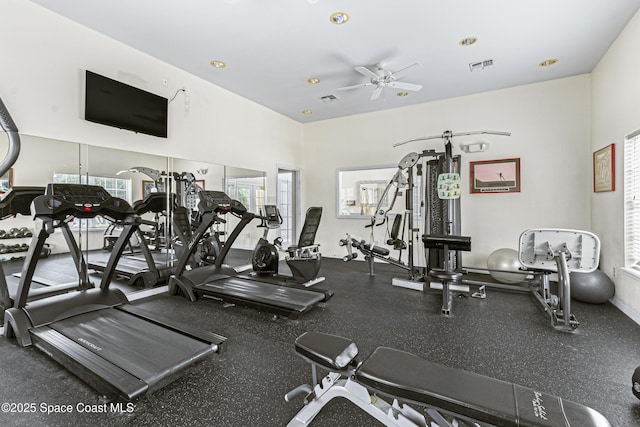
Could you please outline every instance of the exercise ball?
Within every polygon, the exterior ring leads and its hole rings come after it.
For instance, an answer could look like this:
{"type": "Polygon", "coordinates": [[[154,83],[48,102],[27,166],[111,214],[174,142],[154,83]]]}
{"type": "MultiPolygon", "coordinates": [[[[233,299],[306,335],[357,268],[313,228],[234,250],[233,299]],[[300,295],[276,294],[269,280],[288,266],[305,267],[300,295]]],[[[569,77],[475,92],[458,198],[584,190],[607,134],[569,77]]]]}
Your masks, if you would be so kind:
{"type": "Polygon", "coordinates": [[[514,284],[522,282],[525,278],[524,273],[509,273],[509,271],[519,271],[522,266],[519,260],[517,251],[509,248],[500,248],[491,253],[487,259],[487,265],[490,275],[499,282],[509,284],[514,284]]]}
{"type": "Polygon", "coordinates": [[[615,293],[615,288],[614,284],[608,276],[599,269],[589,273],[573,272],[570,273],[570,281],[571,297],[578,301],[597,304],[604,303],[613,297],[615,293]]]}
{"type": "Polygon", "coordinates": [[[632,376],[632,389],[633,393],[636,397],[640,399],[640,366],[635,369],[635,370],[632,376]]]}

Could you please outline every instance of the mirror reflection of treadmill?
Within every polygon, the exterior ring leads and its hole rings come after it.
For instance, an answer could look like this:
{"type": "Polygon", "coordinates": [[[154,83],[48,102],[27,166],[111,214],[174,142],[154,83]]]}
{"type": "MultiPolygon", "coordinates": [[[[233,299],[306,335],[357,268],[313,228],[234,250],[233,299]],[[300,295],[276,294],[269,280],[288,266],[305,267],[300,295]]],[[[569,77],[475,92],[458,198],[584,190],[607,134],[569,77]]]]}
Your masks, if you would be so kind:
{"type": "MultiPolygon", "coordinates": [[[[50,233],[56,227],[64,227],[70,218],[92,218],[101,214],[128,223],[135,222],[137,217],[131,206],[123,199],[110,197],[101,187],[72,184],[56,184],[48,187],[47,194],[34,198],[32,211],[37,219],[33,242],[30,247],[14,306],[5,312],[5,337],[16,338],[20,346],[36,346],[111,400],[120,401],[133,401],[160,388],[181,376],[187,367],[213,353],[223,351],[225,337],[176,322],[130,304],[126,296],[120,290],[108,288],[114,274],[115,260],[110,258],[101,287],[68,293],[28,302],[30,282],[37,259],[34,255],[41,249],[50,233]]],[[[119,255],[119,250],[111,254],[114,258],[119,255]]]]}
{"type": "MultiPolygon", "coordinates": [[[[78,279],[64,283],[57,281],[60,277],[51,277],[55,274],[32,276],[31,288],[27,300],[34,300],[71,291],[93,287],[83,269],[82,255],[78,247],[71,245],[70,254],[75,266],[75,271],[79,273],[78,279]]],[[[0,200],[0,219],[5,219],[19,215],[27,216],[31,215],[30,207],[33,199],[46,193],[44,187],[22,186],[13,186],[9,191],[3,194],[0,200]]],[[[16,273],[5,276],[0,276],[0,319],[4,310],[13,306],[20,282],[21,273],[16,273]]],[[[34,253],[33,257],[40,257],[41,253],[34,253]]],[[[29,260],[25,259],[25,265],[29,260]]]]}
{"type": "MultiPolygon", "coordinates": [[[[168,279],[173,272],[173,255],[167,252],[166,248],[158,247],[151,249],[147,243],[147,239],[139,224],[132,224],[122,228],[119,236],[114,240],[125,239],[129,240],[134,235],[139,245],[139,250],[131,253],[123,253],[117,262],[116,271],[116,276],[127,280],[129,285],[149,287],[165,284],[168,279]]],[[[136,213],[141,216],[147,213],[152,213],[159,215],[167,211],[167,193],[163,192],[150,193],[142,200],[135,202],[132,206],[136,213]]],[[[106,269],[110,255],[107,251],[103,253],[92,253],[88,260],[88,268],[95,271],[102,272],[106,269]]],[[[154,224],[148,224],[157,229],[160,225],[157,220],[154,224]]]]}

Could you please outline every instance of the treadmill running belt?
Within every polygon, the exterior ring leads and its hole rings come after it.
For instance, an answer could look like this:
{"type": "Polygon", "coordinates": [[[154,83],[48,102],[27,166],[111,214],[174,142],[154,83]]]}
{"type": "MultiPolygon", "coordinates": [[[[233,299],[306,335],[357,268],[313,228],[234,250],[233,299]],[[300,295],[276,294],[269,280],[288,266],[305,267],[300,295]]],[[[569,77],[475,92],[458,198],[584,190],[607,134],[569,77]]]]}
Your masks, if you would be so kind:
{"type": "Polygon", "coordinates": [[[307,290],[275,285],[268,283],[237,278],[238,277],[229,277],[204,284],[196,287],[196,289],[206,293],[232,297],[241,299],[280,307],[296,311],[304,311],[324,299],[324,294],[317,292],[307,290]]]}
{"type": "Polygon", "coordinates": [[[205,343],[126,313],[116,309],[106,309],[87,313],[52,323],[49,327],[134,376],[143,380],[148,384],[152,385],[212,351],[212,347],[205,343]]]}

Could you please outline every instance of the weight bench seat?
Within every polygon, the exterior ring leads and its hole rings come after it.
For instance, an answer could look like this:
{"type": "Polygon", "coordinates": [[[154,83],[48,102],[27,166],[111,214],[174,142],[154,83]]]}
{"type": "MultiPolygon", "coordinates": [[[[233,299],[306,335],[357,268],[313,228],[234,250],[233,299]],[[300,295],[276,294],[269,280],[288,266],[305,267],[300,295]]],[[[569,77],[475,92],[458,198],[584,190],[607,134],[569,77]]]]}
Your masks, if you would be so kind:
{"type": "MultiPolygon", "coordinates": [[[[525,387],[474,373],[437,364],[407,352],[385,347],[379,347],[356,368],[354,374],[357,382],[367,388],[402,401],[407,401],[435,408],[477,421],[499,426],[540,426],[559,427],[563,426],[598,427],[610,427],[610,423],[598,412],[588,407],[525,387]]],[[[313,363],[331,371],[345,370],[359,352],[354,342],[346,338],[320,333],[308,332],[296,339],[296,351],[313,363]]]]}
{"type": "Polygon", "coordinates": [[[389,249],[377,246],[373,246],[373,249],[370,244],[364,244],[362,245],[363,249],[370,252],[383,256],[388,256],[390,253],[389,249]]]}
{"type": "Polygon", "coordinates": [[[410,401],[434,407],[478,421],[500,426],[505,425],[558,427],[563,426],[609,426],[608,421],[598,412],[585,406],[525,387],[466,371],[437,364],[403,351],[385,347],[378,347],[363,363],[356,371],[356,379],[360,384],[401,400],[410,401]]]}

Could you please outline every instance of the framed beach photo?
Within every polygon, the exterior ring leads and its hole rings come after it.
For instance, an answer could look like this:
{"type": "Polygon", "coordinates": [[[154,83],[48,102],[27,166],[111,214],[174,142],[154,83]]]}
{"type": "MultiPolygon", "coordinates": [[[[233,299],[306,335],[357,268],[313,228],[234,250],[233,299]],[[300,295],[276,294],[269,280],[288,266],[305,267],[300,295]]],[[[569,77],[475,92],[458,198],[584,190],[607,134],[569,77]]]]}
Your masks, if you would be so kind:
{"type": "Polygon", "coordinates": [[[520,158],[510,158],[506,159],[470,162],[470,174],[471,178],[470,187],[471,194],[494,193],[505,193],[520,192],[521,188],[520,165],[520,158]]]}

